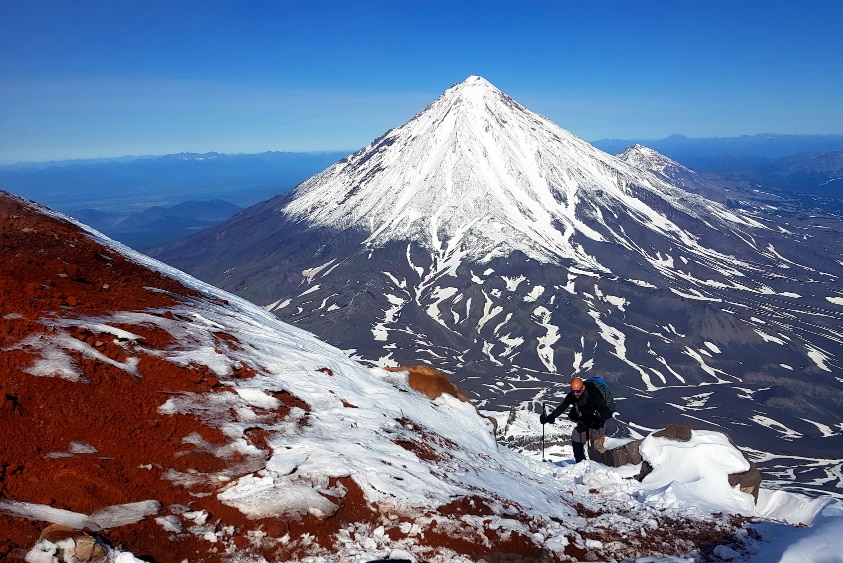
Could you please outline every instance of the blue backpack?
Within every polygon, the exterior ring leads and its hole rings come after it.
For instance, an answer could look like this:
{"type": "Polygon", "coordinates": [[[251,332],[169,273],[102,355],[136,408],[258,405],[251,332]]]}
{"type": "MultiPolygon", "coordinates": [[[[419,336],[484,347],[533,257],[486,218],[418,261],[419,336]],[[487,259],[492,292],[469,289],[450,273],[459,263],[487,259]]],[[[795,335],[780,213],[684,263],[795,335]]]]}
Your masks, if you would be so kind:
{"type": "Polygon", "coordinates": [[[592,377],[585,380],[585,383],[592,383],[603,399],[608,408],[613,412],[615,412],[615,401],[611,390],[607,383],[601,377],[592,377]]]}

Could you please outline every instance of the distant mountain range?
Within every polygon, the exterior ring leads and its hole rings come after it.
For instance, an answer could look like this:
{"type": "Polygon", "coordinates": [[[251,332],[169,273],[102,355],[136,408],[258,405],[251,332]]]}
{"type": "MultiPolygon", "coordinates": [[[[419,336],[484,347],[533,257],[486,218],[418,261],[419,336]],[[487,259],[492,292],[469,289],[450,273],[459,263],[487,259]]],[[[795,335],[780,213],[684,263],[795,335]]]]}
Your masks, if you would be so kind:
{"type": "Polygon", "coordinates": [[[72,212],[73,217],[132,248],[140,250],[163,244],[214,226],[221,223],[243,208],[222,200],[217,199],[209,201],[189,201],[170,207],[154,206],[135,213],[118,213],[96,209],[80,209],[72,212]]]}
{"type": "Polygon", "coordinates": [[[188,201],[221,199],[239,206],[248,206],[287,190],[345,156],[347,152],[315,152],[311,153],[268,152],[257,154],[184,153],[154,157],[134,157],[41,163],[30,163],[0,166],[0,189],[29,198],[63,212],[72,212],[82,209],[93,209],[113,213],[136,213],[154,206],[170,207],[188,201]]]}
{"type": "MultiPolygon", "coordinates": [[[[767,134],[726,138],[711,138],[697,139],[676,135],[660,140],[627,140],[607,139],[595,141],[594,145],[608,153],[620,153],[632,144],[644,145],[698,172],[717,174],[728,180],[749,183],[765,189],[773,189],[792,194],[819,196],[843,200],[843,135],[777,135],[767,134]]],[[[823,207],[830,204],[835,210],[843,210],[843,203],[806,200],[807,203],[823,207]]]]}
{"type": "Polygon", "coordinates": [[[843,367],[843,313],[841,217],[805,212],[784,195],[764,192],[756,186],[707,178],[647,147],[636,145],[613,157],[527,109],[478,76],[453,86],[415,117],[286,193],[244,210],[221,225],[153,251],[153,255],[215,285],[245,297],[369,363],[380,365],[428,363],[446,371],[470,397],[489,409],[523,409],[560,398],[571,375],[600,375],[616,388],[622,420],[655,426],[692,420],[706,428],[726,428],[739,441],[752,446],[770,470],[778,463],[791,469],[800,461],[776,456],[832,456],[827,465],[801,469],[800,483],[839,469],[843,397],[837,377],[843,367]]]}
{"type": "Polygon", "coordinates": [[[284,152],[267,152],[258,154],[186,153],[153,157],[132,157],[17,164],[0,167],[0,189],[31,199],[74,217],[129,246],[140,250],[165,243],[220,223],[242,208],[282,193],[345,156],[345,152],[294,153],[284,152]]]}
{"type": "MultiPolygon", "coordinates": [[[[131,157],[28,163],[0,166],[0,188],[37,201],[80,219],[111,237],[137,249],[163,244],[200,229],[217,225],[239,209],[275,197],[348,155],[345,151],[313,153],[270,152],[257,154],[186,153],[151,157],[131,157]],[[179,206],[168,215],[176,221],[160,221],[162,210],[179,206]],[[213,219],[196,206],[216,205],[213,219]]],[[[803,206],[843,212],[843,196],[840,179],[843,171],[843,136],[754,135],[734,138],[696,139],[676,135],[662,140],[637,141],[697,171],[716,174],[729,182],[737,182],[769,192],[777,191],[799,200],[803,206]]],[[[593,144],[611,154],[619,154],[637,142],[630,140],[601,140],[593,144]]]]}
{"type": "Polygon", "coordinates": [[[774,159],[735,156],[721,157],[712,161],[707,168],[728,180],[747,182],[757,186],[797,195],[811,195],[837,199],[839,202],[829,202],[839,209],[843,206],[843,150],[832,152],[805,152],[774,159]]]}

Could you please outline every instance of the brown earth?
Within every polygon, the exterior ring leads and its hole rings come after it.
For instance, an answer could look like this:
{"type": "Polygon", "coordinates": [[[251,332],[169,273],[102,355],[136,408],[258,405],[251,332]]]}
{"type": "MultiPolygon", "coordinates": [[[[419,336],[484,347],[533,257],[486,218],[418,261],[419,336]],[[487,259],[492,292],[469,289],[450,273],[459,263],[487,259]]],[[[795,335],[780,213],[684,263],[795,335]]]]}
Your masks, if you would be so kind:
{"type": "MultiPolygon", "coordinates": [[[[414,366],[386,367],[387,372],[408,372],[408,384],[415,390],[434,400],[444,394],[450,395],[464,402],[470,403],[469,399],[438,369],[425,365],[418,365],[414,366]]],[[[492,433],[497,434],[497,419],[483,415],[475,408],[478,414],[489,420],[492,426],[492,433]]]]}

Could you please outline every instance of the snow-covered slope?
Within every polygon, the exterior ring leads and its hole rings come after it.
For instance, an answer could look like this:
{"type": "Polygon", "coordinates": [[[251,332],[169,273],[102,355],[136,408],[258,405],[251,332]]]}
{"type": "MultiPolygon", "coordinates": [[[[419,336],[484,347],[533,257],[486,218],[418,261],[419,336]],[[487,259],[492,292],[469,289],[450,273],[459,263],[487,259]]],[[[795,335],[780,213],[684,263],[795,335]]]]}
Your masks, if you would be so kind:
{"type": "MultiPolygon", "coordinates": [[[[572,465],[565,449],[546,452],[556,461],[548,464],[496,444],[488,421],[469,404],[445,394],[432,401],[409,386],[406,373],[365,367],[308,333],[285,324],[258,307],[129,250],[93,232],[84,232],[46,210],[0,195],[5,274],[14,269],[17,283],[3,285],[3,428],[4,479],[0,483],[0,548],[13,559],[22,557],[27,537],[33,546],[26,561],[48,561],[74,545],[49,534],[36,543],[37,533],[50,522],[88,531],[124,550],[159,560],[199,557],[207,561],[365,561],[382,558],[464,563],[516,553],[550,562],[681,556],[767,553],[769,540],[786,529],[801,554],[826,555],[827,545],[811,545],[812,538],[826,539],[842,513],[835,502],[764,491],[756,508],[751,496],[729,487],[726,474],[747,469],[747,463],[724,436],[700,431],[682,448],[650,436],[641,450],[656,470],[641,482],[627,478],[639,468],[610,469],[591,462],[572,465]],[[815,532],[768,523],[752,535],[732,515],[819,524],[815,532]]],[[[535,436],[541,429],[532,415],[508,421],[535,436]]],[[[121,562],[139,561],[118,550],[110,553],[121,562]]]]}
{"type": "Polygon", "coordinates": [[[638,169],[646,171],[666,182],[683,190],[725,205],[731,209],[740,209],[744,213],[752,214],[759,209],[770,209],[770,204],[781,205],[786,199],[768,192],[761,192],[757,186],[750,186],[729,182],[722,179],[705,177],[648,147],[635,143],[619,154],[617,158],[638,169]]]}

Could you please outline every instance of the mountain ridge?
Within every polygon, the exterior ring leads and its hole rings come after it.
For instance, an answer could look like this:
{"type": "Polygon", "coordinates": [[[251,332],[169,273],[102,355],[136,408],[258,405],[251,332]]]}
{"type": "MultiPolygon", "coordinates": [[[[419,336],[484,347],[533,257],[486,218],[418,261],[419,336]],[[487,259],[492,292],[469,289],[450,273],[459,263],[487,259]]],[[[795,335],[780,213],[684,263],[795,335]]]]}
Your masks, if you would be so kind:
{"type": "Polygon", "coordinates": [[[732,137],[712,137],[698,138],[677,134],[661,139],[601,139],[590,141],[593,145],[611,154],[619,153],[631,145],[638,144],[650,147],[677,160],[711,157],[720,154],[729,154],[753,156],[764,158],[780,158],[803,152],[827,152],[843,150],[843,135],[809,135],[763,133],[751,135],[743,135],[732,137]]]}

